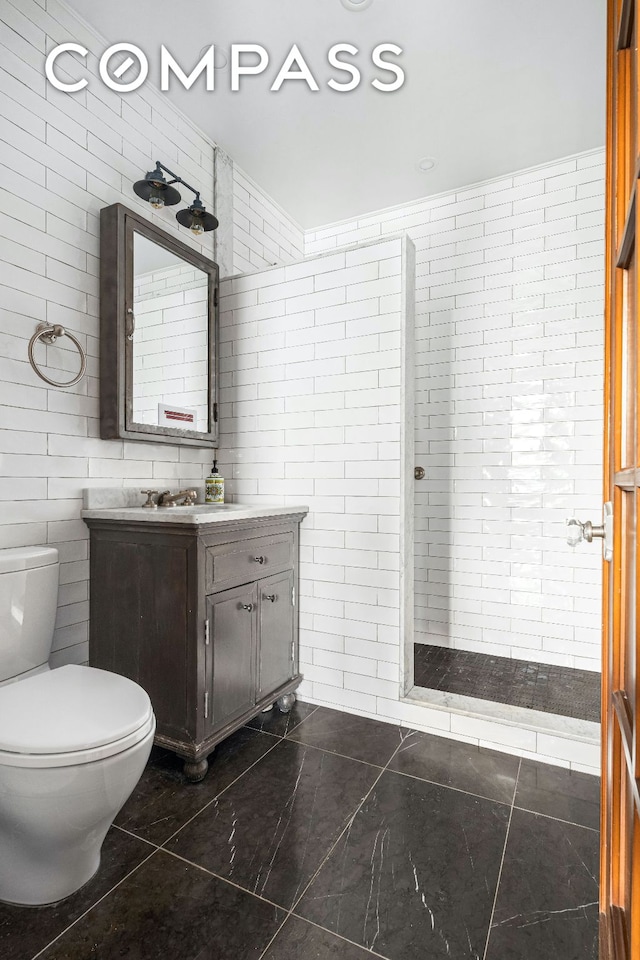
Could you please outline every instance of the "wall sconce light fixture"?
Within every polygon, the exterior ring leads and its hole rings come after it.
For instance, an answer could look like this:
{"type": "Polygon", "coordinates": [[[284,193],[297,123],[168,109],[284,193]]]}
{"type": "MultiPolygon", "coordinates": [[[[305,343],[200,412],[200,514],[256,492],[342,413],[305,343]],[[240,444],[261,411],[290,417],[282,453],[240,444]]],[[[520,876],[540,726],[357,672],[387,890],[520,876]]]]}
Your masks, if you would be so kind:
{"type": "Polygon", "coordinates": [[[200,199],[200,194],[196,192],[196,196],[192,205],[185,209],[181,210],[176,214],[176,218],[180,224],[188,228],[197,236],[205,232],[212,231],[218,227],[218,220],[211,214],[207,212],[200,199]]]}
{"type": "Polygon", "coordinates": [[[134,184],[133,188],[136,195],[149,202],[154,209],[159,210],[166,206],[171,206],[180,202],[182,198],[179,192],[171,185],[179,183],[195,194],[195,199],[189,207],[178,212],[176,218],[180,224],[190,229],[194,235],[199,236],[206,232],[215,230],[220,223],[215,216],[207,212],[200,198],[200,192],[157,160],[155,170],[148,172],[143,180],[138,181],[134,184]],[[164,177],[163,172],[174,179],[168,180],[164,177]]]}

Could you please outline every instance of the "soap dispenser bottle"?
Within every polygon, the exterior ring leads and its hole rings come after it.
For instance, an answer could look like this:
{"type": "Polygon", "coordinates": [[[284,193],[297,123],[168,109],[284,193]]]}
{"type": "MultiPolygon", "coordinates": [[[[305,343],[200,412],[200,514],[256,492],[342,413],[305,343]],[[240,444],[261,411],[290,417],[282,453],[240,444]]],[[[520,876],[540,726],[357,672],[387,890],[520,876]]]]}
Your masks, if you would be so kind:
{"type": "Polygon", "coordinates": [[[205,502],[214,504],[217,503],[224,503],[224,478],[218,472],[216,459],[214,459],[211,474],[205,479],[205,502]]]}

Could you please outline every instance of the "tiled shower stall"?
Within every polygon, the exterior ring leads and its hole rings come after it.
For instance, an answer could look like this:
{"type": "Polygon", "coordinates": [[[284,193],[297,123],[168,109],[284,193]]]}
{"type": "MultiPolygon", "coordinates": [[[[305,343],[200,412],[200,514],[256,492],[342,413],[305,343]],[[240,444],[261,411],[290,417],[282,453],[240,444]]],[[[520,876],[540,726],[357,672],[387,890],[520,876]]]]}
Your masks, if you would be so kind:
{"type": "Polygon", "coordinates": [[[451,699],[412,697],[413,641],[595,672],[600,670],[600,556],[597,547],[570,549],[565,540],[565,521],[569,516],[597,517],[601,509],[602,439],[603,153],[596,151],[350,222],[306,233],[304,262],[229,281],[223,288],[223,460],[234,494],[243,499],[311,503],[312,512],[303,532],[302,638],[305,680],[303,694],[313,700],[395,720],[591,770],[598,764],[598,724],[536,718],[500,708],[485,716],[467,703],[458,711],[451,699]],[[400,237],[409,237],[415,250],[415,287],[398,257],[400,237]],[[403,289],[415,300],[415,334],[411,314],[396,315],[403,289]],[[412,484],[413,463],[425,466],[425,479],[412,484]],[[409,362],[403,366],[398,349],[403,342],[409,362]]]}
{"type": "Polygon", "coordinates": [[[307,234],[306,253],[328,251],[353,241],[405,230],[416,244],[416,462],[425,467],[426,479],[416,484],[416,641],[591,670],[600,671],[601,557],[596,547],[571,550],[564,541],[564,522],[568,517],[599,518],[602,502],[604,183],[604,151],[596,151],[348,223],[307,234]]]}

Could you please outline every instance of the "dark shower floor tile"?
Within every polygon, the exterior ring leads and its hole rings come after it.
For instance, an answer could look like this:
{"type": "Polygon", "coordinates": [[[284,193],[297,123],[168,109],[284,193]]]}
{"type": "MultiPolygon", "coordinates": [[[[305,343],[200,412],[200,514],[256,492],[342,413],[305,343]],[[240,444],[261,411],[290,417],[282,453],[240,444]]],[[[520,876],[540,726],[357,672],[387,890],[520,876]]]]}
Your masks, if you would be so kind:
{"type": "Polygon", "coordinates": [[[594,722],[600,722],[600,675],[594,672],[532,662],[424,644],[415,644],[414,656],[415,686],[437,690],[594,722]]]}
{"type": "Polygon", "coordinates": [[[598,835],[594,831],[516,809],[513,813],[495,910],[485,960],[598,960],[598,835]]]}
{"type": "Polygon", "coordinates": [[[342,836],[295,912],[352,941],[393,960],[446,960],[450,958],[474,960],[483,953],[489,926],[509,817],[509,806],[480,798],[386,771],[365,802],[348,831],[342,836]]]}
{"type": "Polygon", "coordinates": [[[100,867],[96,875],[75,894],[53,906],[34,908],[27,908],[8,905],[0,902],[0,957],[4,960],[25,960],[37,954],[135,868],[154,852],[154,847],[113,827],[105,839],[102,850],[100,867]]]}
{"type": "Polygon", "coordinates": [[[301,892],[380,773],[380,768],[341,757],[288,740],[281,740],[265,758],[204,810],[168,844],[168,849],[250,891],[289,908],[301,892]]]}
{"type": "Polygon", "coordinates": [[[521,766],[514,806],[597,830],[599,829],[600,807],[600,781],[597,777],[582,773],[523,759],[521,766]]]}
{"type": "Polygon", "coordinates": [[[259,957],[286,916],[284,911],[160,850],[106,899],[70,929],[42,955],[42,960],[111,960],[124,956],[129,960],[221,960],[248,960],[259,957]]]}
{"type": "MultiPolygon", "coordinates": [[[[134,804],[128,808],[128,827],[166,838],[168,830],[179,829],[169,846],[178,856],[115,827],[108,835],[99,872],[80,892],[52,908],[24,909],[0,905],[0,957],[4,960],[195,960],[371,960],[472,960],[483,958],[497,884],[498,898],[487,960],[593,960],[598,911],[593,905],[598,832],[550,816],[594,824],[598,779],[526,761],[511,757],[407,730],[392,763],[399,772],[381,770],[399,733],[396,727],[322,708],[301,705],[296,720],[307,717],[316,747],[247,727],[221,745],[203,785],[185,784],[178,765],[166,751],[156,751],[134,804]],[[355,751],[360,730],[366,753],[379,737],[378,765],[336,755],[339,744],[355,751]],[[499,870],[510,815],[511,819],[502,874],[499,870]],[[518,810],[518,803],[539,812],[518,810]]],[[[298,729],[272,715],[282,734],[298,729]]]]}
{"type": "Polygon", "coordinates": [[[183,761],[170,751],[154,749],[151,760],[136,788],[115,821],[117,825],[153,843],[162,844],[217,795],[234,781],[276,744],[272,736],[244,727],[219,745],[210,757],[210,768],[206,778],[200,783],[189,783],[182,774],[183,761]]]}
{"type": "Polygon", "coordinates": [[[389,769],[414,777],[452,787],[483,797],[511,804],[513,799],[520,759],[509,755],[451,740],[411,731],[404,739],[400,748],[389,764],[389,769]]]}
{"type": "Polygon", "coordinates": [[[337,710],[323,708],[315,712],[292,731],[288,738],[334,753],[383,767],[399,747],[406,733],[398,726],[344,713],[337,710]]]}

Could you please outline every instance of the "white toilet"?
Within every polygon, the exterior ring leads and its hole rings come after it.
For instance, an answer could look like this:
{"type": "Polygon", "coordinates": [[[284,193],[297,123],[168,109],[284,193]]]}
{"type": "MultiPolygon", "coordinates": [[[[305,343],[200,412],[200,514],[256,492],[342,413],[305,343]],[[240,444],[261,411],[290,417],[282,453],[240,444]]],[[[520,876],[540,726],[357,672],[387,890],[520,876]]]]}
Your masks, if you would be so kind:
{"type": "Polygon", "coordinates": [[[148,695],[139,685],[119,675],[89,667],[69,665],[50,671],[48,664],[57,607],[59,563],[57,549],[32,547],[0,550],[0,900],[20,905],[42,905],[56,902],[78,890],[98,870],[102,842],[117,813],[130,795],[143,771],[153,743],[155,719],[148,695]]]}

